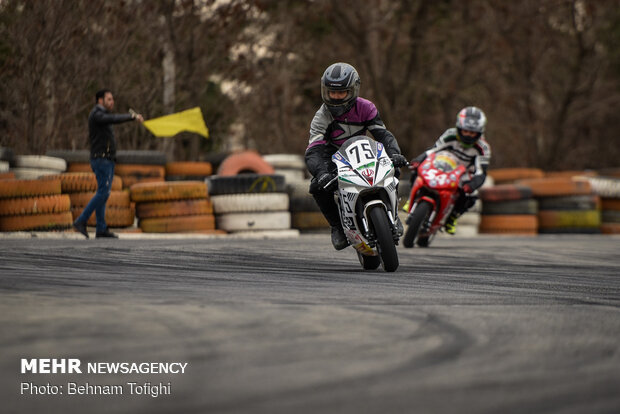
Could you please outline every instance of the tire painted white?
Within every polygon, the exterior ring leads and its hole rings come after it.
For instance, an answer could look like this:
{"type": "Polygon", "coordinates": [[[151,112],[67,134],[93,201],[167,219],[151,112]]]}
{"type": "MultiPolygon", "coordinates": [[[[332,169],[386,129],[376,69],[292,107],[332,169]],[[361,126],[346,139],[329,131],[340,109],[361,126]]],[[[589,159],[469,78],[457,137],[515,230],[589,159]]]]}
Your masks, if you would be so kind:
{"type": "Polygon", "coordinates": [[[61,158],[45,156],[33,155],[21,155],[15,157],[15,167],[24,168],[30,168],[45,169],[54,170],[57,172],[64,172],[67,168],[67,164],[65,160],[61,158]]]}
{"type": "Polygon", "coordinates": [[[237,213],[222,214],[216,216],[216,228],[230,232],[245,231],[268,230],[283,230],[291,228],[291,216],[289,212],[285,211],[280,211],[276,212],[237,213]]]}
{"type": "Polygon", "coordinates": [[[210,197],[213,204],[215,214],[251,212],[276,211],[281,211],[288,210],[289,206],[289,197],[287,193],[245,193],[241,194],[215,195],[210,197]]]}
{"type": "Polygon", "coordinates": [[[0,161],[0,173],[5,173],[9,171],[9,163],[6,161],[0,161]]]}
{"type": "Polygon", "coordinates": [[[263,155],[263,159],[268,163],[275,169],[281,168],[292,169],[299,169],[305,171],[306,167],[305,160],[303,156],[298,154],[266,154],[268,155],[263,155]]]}
{"type": "Polygon", "coordinates": [[[620,179],[616,178],[598,177],[587,177],[587,179],[590,183],[592,188],[592,192],[597,195],[604,197],[613,198],[620,198],[620,179]]]}
{"type": "Polygon", "coordinates": [[[305,177],[303,170],[294,169],[290,169],[276,168],[274,174],[284,176],[285,180],[285,183],[289,183],[294,182],[303,181],[305,177]]]}
{"type": "Polygon", "coordinates": [[[59,171],[54,169],[32,168],[13,168],[9,171],[12,171],[15,175],[15,179],[37,179],[42,176],[49,175],[54,175],[59,173],[59,171]]]}

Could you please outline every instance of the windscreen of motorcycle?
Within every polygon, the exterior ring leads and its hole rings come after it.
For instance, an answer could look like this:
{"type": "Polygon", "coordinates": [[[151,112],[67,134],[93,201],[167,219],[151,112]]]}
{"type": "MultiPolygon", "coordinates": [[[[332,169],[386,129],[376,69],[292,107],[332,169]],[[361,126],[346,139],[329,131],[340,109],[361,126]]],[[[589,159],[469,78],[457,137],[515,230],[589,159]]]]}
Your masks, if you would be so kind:
{"type": "Polygon", "coordinates": [[[365,136],[358,136],[348,139],[332,157],[338,168],[339,180],[357,185],[373,186],[384,180],[393,169],[392,163],[384,149],[383,145],[365,136]]]}
{"type": "Polygon", "coordinates": [[[455,155],[449,151],[439,151],[435,156],[433,162],[433,166],[438,170],[446,173],[451,172],[457,168],[459,164],[459,162],[455,155]]]}

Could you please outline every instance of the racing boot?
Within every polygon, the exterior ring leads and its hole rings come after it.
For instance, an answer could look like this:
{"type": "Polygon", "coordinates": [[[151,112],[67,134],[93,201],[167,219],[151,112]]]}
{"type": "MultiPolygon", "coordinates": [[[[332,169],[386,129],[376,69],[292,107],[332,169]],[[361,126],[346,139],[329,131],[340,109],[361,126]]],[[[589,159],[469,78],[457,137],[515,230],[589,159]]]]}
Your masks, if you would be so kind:
{"type": "Polygon", "coordinates": [[[344,233],[342,226],[338,225],[339,226],[331,226],[331,238],[333,246],[337,250],[341,250],[345,248],[350,244],[344,233]]]}
{"type": "Polygon", "coordinates": [[[453,214],[451,214],[448,218],[445,224],[445,229],[448,234],[454,235],[456,231],[457,221],[457,216],[453,214]]]}

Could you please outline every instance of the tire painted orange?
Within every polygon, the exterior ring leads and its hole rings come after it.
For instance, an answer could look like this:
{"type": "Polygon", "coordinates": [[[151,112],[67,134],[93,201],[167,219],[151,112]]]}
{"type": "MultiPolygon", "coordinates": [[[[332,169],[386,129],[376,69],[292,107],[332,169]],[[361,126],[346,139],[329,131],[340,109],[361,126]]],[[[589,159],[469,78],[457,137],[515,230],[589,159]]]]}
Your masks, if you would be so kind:
{"type": "Polygon", "coordinates": [[[61,212],[70,211],[71,203],[68,195],[51,195],[47,196],[41,196],[24,198],[0,199],[0,216],[13,215],[44,214],[45,213],[59,213],[61,212]]]}
{"type": "Polygon", "coordinates": [[[226,158],[220,165],[218,169],[218,175],[223,176],[233,176],[245,172],[250,172],[258,174],[274,174],[275,171],[273,167],[268,163],[255,151],[245,151],[241,152],[235,153],[226,158]]]}
{"type": "Polygon", "coordinates": [[[203,199],[207,198],[207,186],[205,182],[195,181],[175,181],[173,182],[141,183],[132,185],[130,192],[132,201],[139,202],[163,201],[192,199],[203,199]]]}
{"type": "Polygon", "coordinates": [[[480,232],[486,233],[489,232],[493,232],[508,233],[513,231],[518,232],[526,232],[536,231],[538,228],[538,223],[536,215],[481,215],[481,221],[479,227],[480,232]]]}
{"type": "Polygon", "coordinates": [[[162,178],[165,177],[165,167],[158,165],[152,165],[130,164],[116,164],[115,167],[115,174],[123,178],[128,176],[132,176],[138,178],[147,178],[158,177],[162,178]]]}
{"type": "Polygon", "coordinates": [[[206,230],[211,230],[215,229],[215,217],[212,215],[196,215],[194,216],[166,217],[162,218],[155,218],[141,219],[139,222],[139,227],[146,233],[165,233],[192,232],[206,230]]]}
{"type": "Polygon", "coordinates": [[[0,180],[11,179],[15,179],[15,175],[14,172],[7,172],[5,173],[0,173],[0,180]]]}
{"type": "MultiPolygon", "coordinates": [[[[97,181],[94,173],[84,173],[76,172],[74,173],[66,173],[41,177],[41,180],[54,180],[58,179],[61,180],[62,192],[66,193],[97,191],[97,181]]],[[[122,179],[118,176],[115,175],[111,187],[111,191],[118,191],[122,190],[122,179]]]]}
{"type": "Polygon", "coordinates": [[[139,203],[137,205],[137,216],[142,219],[147,218],[181,216],[196,215],[213,214],[213,206],[211,200],[201,199],[195,200],[186,200],[161,202],[139,203]]]}
{"type": "Polygon", "coordinates": [[[208,162],[172,162],[166,164],[166,175],[175,176],[210,176],[213,171],[212,164],[208,162]]]}
{"type": "Polygon", "coordinates": [[[55,230],[67,229],[71,227],[73,222],[73,218],[70,211],[65,212],[41,214],[23,215],[0,217],[0,231],[14,231],[55,230]]]}
{"type": "Polygon", "coordinates": [[[557,177],[553,178],[547,178],[523,180],[516,181],[516,184],[531,187],[534,197],[556,196],[583,195],[592,194],[592,189],[590,183],[587,179],[564,177],[557,177]]]}
{"type": "Polygon", "coordinates": [[[479,191],[480,198],[484,201],[510,201],[528,199],[532,197],[532,191],[529,187],[510,184],[501,184],[490,187],[482,188],[479,191]]]}
{"type": "Polygon", "coordinates": [[[92,169],[90,163],[73,163],[73,162],[68,164],[67,171],[65,172],[92,172],[92,169]]]}
{"type": "Polygon", "coordinates": [[[542,178],[545,174],[541,169],[533,168],[504,168],[500,169],[490,169],[487,174],[492,177],[496,185],[497,184],[506,183],[510,183],[521,179],[542,178]]]}
{"type": "Polygon", "coordinates": [[[29,180],[8,179],[0,181],[0,199],[5,198],[28,197],[44,195],[50,195],[61,194],[62,186],[61,179],[29,180]]]}
{"type": "MultiPolygon", "coordinates": [[[[131,207],[121,208],[123,207],[107,207],[106,205],[105,218],[106,224],[110,227],[128,227],[134,225],[135,213],[135,209],[131,207]]],[[[73,216],[73,220],[76,220],[81,214],[84,208],[73,208],[71,211],[73,216]]],[[[96,215],[94,211],[88,220],[87,225],[92,226],[96,226],[96,215]]]]}
{"type": "Polygon", "coordinates": [[[166,180],[162,177],[140,177],[130,176],[126,176],[124,177],[123,178],[123,188],[126,189],[130,189],[133,185],[141,183],[145,183],[162,182],[166,180]]]}
{"type": "Polygon", "coordinates": [[[620,234],[620,223],[602,223],[602,224],[600,228],[602,233],[605,234],[620,234]]]}
{"type": "MultiPolygon", "coordinates": [[[[106,203],[106,207],[121,207],[128,208],[130,205],[130,197],[128,191],[111,191],[110,195],[106,203]]],[[[72,193],[68,194],[71,200],[71,207],[85,207],[96,193],[97,192],[80,192],[78,193],[72,193]]]]}

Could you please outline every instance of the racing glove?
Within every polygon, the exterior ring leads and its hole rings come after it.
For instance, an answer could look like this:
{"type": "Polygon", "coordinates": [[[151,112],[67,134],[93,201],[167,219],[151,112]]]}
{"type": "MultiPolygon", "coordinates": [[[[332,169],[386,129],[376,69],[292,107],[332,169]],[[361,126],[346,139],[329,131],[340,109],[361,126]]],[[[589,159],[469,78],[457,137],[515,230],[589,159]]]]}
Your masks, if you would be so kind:
{"type": "Polygon", "coordinates": [[[391,158],[392,158],[392,161],[395,168],[399,168],[407,165],[407,159],[401,154],[393,154],[391,158]]]}
{"type": "Polygon", "coordinates": [[[337,176],[335,173],[331,173],[327,172],[320,175],[317,179],[317,185],[320,190],[327,191],[334,191],[337,187],[337,180],[334,180],[337,176]],[[326,188],[325,186],[333,180],[330,185],[326,188]]]}

